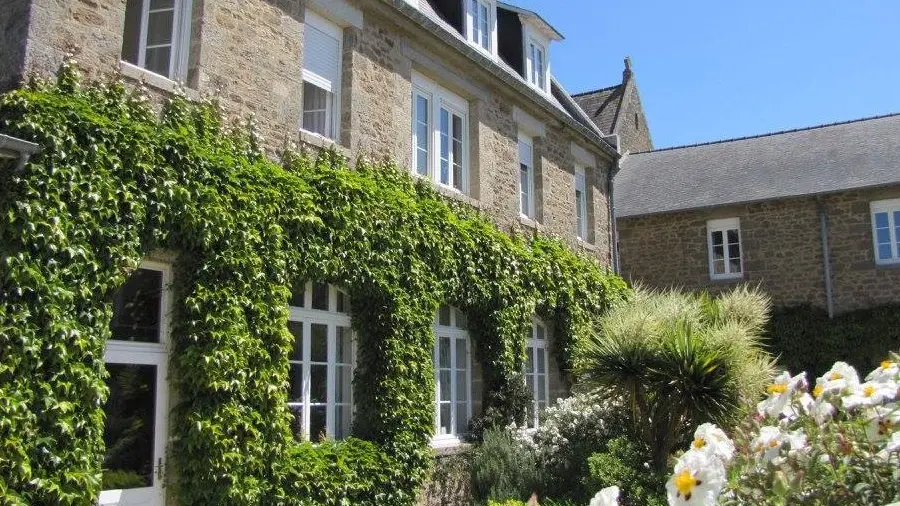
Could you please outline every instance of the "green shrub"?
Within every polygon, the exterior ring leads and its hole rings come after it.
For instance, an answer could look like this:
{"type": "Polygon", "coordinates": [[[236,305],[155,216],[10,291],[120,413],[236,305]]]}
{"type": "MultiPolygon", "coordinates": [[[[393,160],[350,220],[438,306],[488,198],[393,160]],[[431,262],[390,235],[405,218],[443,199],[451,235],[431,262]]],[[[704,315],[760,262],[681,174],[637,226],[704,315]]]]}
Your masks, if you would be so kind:
{"type": "Polygon", "coordinates": [[[758,292],[745,288],[738,288],[717,298],[702,295],[690,295],[678,291],[656,292],[641,290],[630,300],[617,306],[601,319],[598,332],[579,343],[576,365],[579,378],[587,384],[610,389],[624,397],[631,408],[637,436],[651,449],[651,466],[658,472],[664,471],[673,449],[687,440],[695,425],[709,421],[727,425],[735,422],[751,400],[755,399],[772,375],[773,362],[758,343],[769,309],[769,300],[758,292]]]}
{"type": "Polygon", "coordinates": [[[606,451],[596,453],[589,458],[588,462],[590,470],[589,490],[596,492],[610,486],[620,486],[620,502],[622,506],[666,506],[665,485],[666,475],[652,470],[649,463],[650,453],[643,443],[637,442],[628,437],[619,437],[608,442],[606,451]]]}
{"type": "Polygon", "coordinates": [[[777,358],[779,367],[793,371],[806,371],[809,377],[820,375],[830,368],[832,363],[839,360],[847,362],[860,370],[868,370],[877,365],[886,349],[900,349],[900,306],[894,305],[854,311],[829,319],[825,310],[809,306],[801,306],[777,309],[768,324],[766,345],[777,358]]]}
{"type": "Polygon", "coordinates": [[[471,470],[473,495],[477,501],[499,501],[528,499],[539,487],[539,465],[535,453],[523,445],[505,428],[486,429],[482,444],[476,449],[472,462],[471,470]]]}

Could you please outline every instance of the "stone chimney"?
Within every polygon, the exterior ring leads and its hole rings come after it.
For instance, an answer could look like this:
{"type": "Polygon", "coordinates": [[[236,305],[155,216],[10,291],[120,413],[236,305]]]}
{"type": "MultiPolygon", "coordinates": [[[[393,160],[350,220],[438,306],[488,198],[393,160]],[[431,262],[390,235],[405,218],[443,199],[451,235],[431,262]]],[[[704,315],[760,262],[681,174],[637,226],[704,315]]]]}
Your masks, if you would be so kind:
{"type": "Polygon", "coordinates": [[[631,61],[630,56],[626,56],[624,60],[625,69],[623,71],[623,84],[628,82],[632,77],[633,74],[631,68],[631,61]]]}

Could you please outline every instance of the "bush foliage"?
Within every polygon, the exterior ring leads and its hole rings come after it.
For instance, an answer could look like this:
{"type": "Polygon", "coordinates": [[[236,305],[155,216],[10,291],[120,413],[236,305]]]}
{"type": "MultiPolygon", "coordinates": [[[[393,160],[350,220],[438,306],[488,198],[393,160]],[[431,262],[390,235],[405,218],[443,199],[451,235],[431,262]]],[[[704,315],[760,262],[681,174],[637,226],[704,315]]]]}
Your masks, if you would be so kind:
{"type": "Polygon", "coordinates": [[[829,319],[825,310],[808,306],[799,306],[775,310],[767,328],[767,346],[777,358],[780,367],[793,371],[806,371],[810,378],[824,373],[836,360],[842,360],[861,370],[871,369],[879,363],[886,349],[900,349],[900,306],[887,306],[850,312],[829,319]]]}
{"type": "Polygon", "coordinates": [[[158,117],[144,97],[119,82],[84,85],[70,64],[53,83],[38,83],[0,98],[0,131],[39,143],[43,149],[20,174],[0,168],[0,493],[11,504],[92,504],[101,488],[105,388],[104,345],[110,334],[111,296],[148,253],[160,249],[176,252],[171,367],[176,405],[171,426],[174,497],[179,504],[249,505],[254,504],[413,504],[432,460],[428,443],[433,429],[432,320],[439,303],[447,302],[469,312],[474,351],[484,366],[485,406],[490,420],[507,423],[524,414],[522,367],[525,331],[535,310],[556,322],[561,361],[575,339],[590,330],[594,316],[628,293],[624,283],[592,260],[578,256],[553,239],[509,237],[475,211],[439,196],[430,186],[385,163],[359,163],[354,171],[332,153],[315,160],[286,151],[280,164],[266,158],[253,134],[226,126],[215,103],[194,104],[176,96],[158,117]],[[351,440],[314,446],[293,441],[286,403],[287,358],[293,342],[286,325],[289,288],[304,278],[340,284],[351,293],[359,353],[353,388],[357,415],[351,440]]]}

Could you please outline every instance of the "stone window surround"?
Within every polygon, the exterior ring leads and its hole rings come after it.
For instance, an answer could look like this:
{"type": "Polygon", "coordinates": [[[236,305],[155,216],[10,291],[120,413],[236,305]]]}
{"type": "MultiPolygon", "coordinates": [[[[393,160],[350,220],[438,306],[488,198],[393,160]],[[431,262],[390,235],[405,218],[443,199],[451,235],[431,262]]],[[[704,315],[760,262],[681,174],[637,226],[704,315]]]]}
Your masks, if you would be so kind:
{"type": "Polygon", "coordinates": [[[707,221],[706,232],[708,251],[709,274],[710,280],[717,281],[723,281],[738,280],[744,278],[744,249],[739,217],[716,219],[707,221]],[[730,266],[728,262],[728,251],[727,230],[737,230],[738,236],[740,272],[730,272],[730,266]],[[715,232],[722,232],[725,257],[725,273],[715,273],[712,234],[715,232]]]}
{"type": "Polygon", "coordinates": [[[881,267],[900,267],[900,233],[897,228],[900,228],[900,222],[895,221],[896,213],[900,212],[900,198],[896,199],[880,200],[870,202],[870,218],[873,242],[873,256],[876,266],[881,267]],[[876,214],[886,213],[888,221],[888,228],[889,238],[892,250],[892,258],[888,259],[882,259],[879,255],[879,243],[877,235],[876,222],[876,214]]]}
{"type": "MultiPolygon", "coordinates": [[[[530,145],[532,157],[531,174],[529,179],[531,184],[530,193],[531,199],[529,213],[521,213],[521,196],[519,202],[519,215],[521,224],[537,229],[537,224],[543,223],[543,205],[542,200],[543,190],[542,177],[543,173],[542,166],[541,145],[546,135],[546,129],[544,124],[517,107],[513,107],[513,118],[518,126],[517,152],[523,141],[530,145]]],[[[517,161],[515,174],[521,194],[521,181],[519,157],[517,155],[517,161]]]]}

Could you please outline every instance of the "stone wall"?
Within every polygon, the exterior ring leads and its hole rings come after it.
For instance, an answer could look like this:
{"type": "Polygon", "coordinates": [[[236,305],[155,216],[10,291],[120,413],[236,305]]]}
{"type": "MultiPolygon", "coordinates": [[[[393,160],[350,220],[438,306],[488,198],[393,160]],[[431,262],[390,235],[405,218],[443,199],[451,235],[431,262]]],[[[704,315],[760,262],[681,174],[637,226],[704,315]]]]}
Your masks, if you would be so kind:
{"type": "Polygon", "coordinates": [[[871,201],[900,197],[900,187],[883,189],[854,191],[819,197],[808,197],[632,218],[621,218],[617,221],[620,259],[624,277],[632,281],[659,288],[682,287],[690,290],[705,289],[716,292],[743,282],[758,285],[771,296],[778,307],[808,304],[823,308],[827,306],[819,210],[824,209],[828,215],[830,252],[835,313],[877,305],[900,302],[900,269],[875,266],[869,203],[871,201]],[[740,280],[710,281],[706,229],[706,220],[740,217],[744,275],[740,280]]]}
{"type": "Polygon", "coordinates": [[[632,76],[627,84],[616,124],[616,131],[620,139],[620,151],[633,153],[652,150],[653,146],[648,125],[641,102],[637,84],[632,76]]]}

